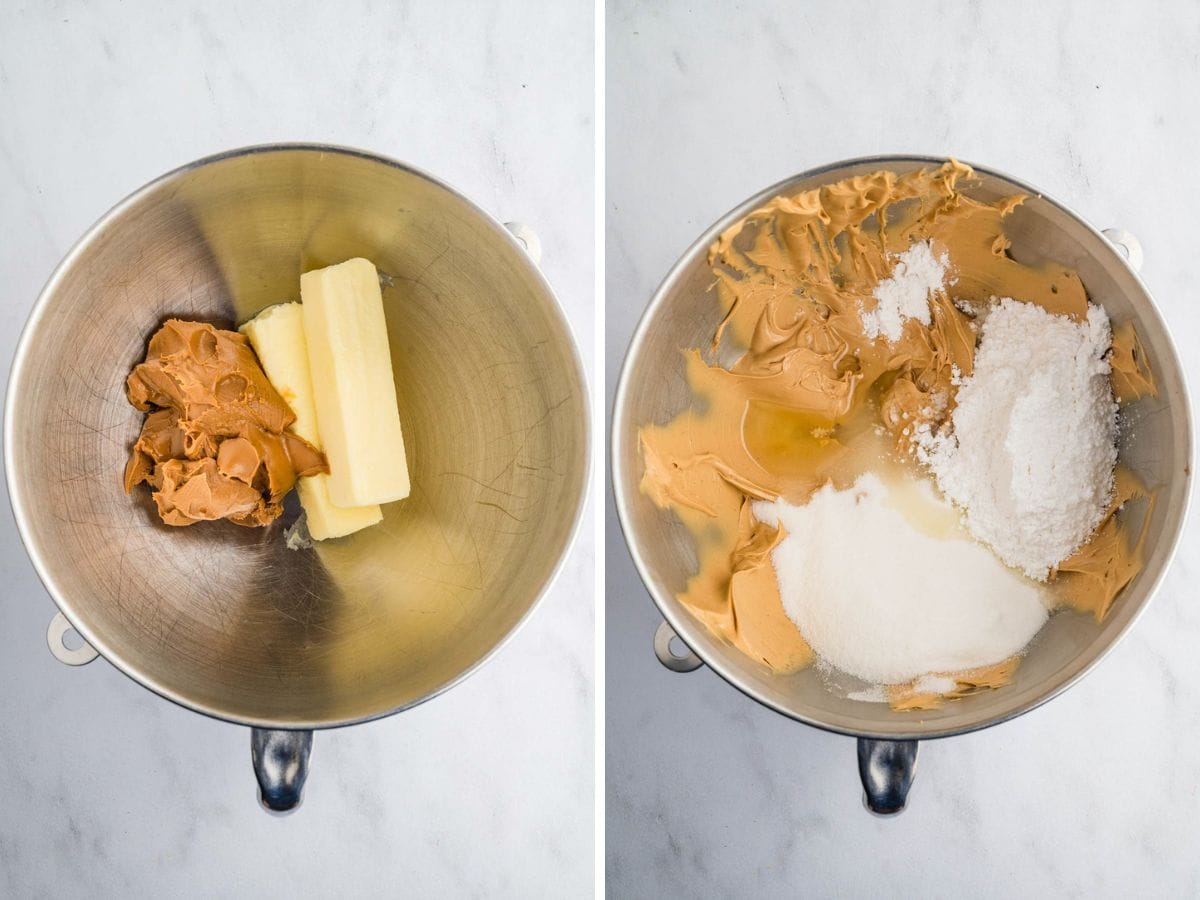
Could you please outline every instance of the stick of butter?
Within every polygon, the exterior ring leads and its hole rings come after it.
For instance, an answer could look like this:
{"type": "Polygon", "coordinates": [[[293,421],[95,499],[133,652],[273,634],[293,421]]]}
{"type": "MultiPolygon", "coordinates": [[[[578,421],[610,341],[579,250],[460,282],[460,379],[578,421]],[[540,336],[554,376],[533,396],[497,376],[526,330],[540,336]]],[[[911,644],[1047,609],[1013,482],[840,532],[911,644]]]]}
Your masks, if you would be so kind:
{"type": "MultiPolygon", "coordinates": [[[[287,403],[296,417],[292,430],[318,448],[322,447],[317,422],[301,304],[288,303],[269,307],[239,329],[250,341],[269,380],[287,403]]],[[[329,475],[320,474],[300,479],[297,488],[306,515],[308,531],[316,541],[347,535],[379,522],[383,513],[377,504],[341,508],[333,504],[329,494],[329,475]]]]}
{"type": "Polygon", "coordinates": [[[358,258],[301,275],[301,294],[304,325],[319,433],[330,466],[329,491],[334,504],[347,507],[391,502],[409,496],[410,484],[399,416],[381,292],[376,267],[365,259],[358,258]]]}

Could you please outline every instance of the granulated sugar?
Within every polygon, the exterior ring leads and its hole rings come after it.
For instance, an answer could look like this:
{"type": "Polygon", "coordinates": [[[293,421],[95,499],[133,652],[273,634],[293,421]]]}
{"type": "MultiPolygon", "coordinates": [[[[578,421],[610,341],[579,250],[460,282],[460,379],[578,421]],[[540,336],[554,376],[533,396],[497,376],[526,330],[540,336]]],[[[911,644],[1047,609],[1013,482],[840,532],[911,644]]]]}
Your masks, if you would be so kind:
{"type": "Polygon", "coordinates": [[[936,257],[928,240],[913,244],[899,256],[890,277],[880,281],[873,291],[876,307],[869,311],[860,309],[860,317],[865,335],[873,340],[882,335],[890,342],[900,340],[905,320],[913,318],[925,325],[931,324],[929,293],[943,288],[948,264],[947,254],[936,257]]]}
{"type": "Polygon", "coordinates": [[[888,699],[887,693],[884,687],[879,685],[873,685],[865,690],[852,691],[847,693],[847,699],[860,702],[879,703],[886,703],[888,699]]]}
{"type": "Polygon", "coordinates": [[[917,679],[912,686],[913,692],[919,694],[944,694],[954,690],[957,686],[957,681],[954,677],[934,675],[926,675],[917,679]]]}
{"type": "Polygon", "coordinates": [[[785,611],[820,658],[833,667],[875,684],[905,683],[933,672],[953,672],[997,663],[1019,652],[1048,618],[1038,587],[1009,569],[962,529],[957,512],[928,485],[889,485],[873,474],[864,474],[851,489],[836,491],[831,484],[816,492],[804,507],[782,501],[754,503],[754,512],[759,520],[784,527],[786,535],[771,554],[785,611]]]}
{"type": "Polygon", "coordinates": [[[1109,321],[1102,308],[1090,304],[1085,323],[1049,313],[1036,305],[1003,298],[986,315],[972,375],[964,379],[958,391],[949,434],[931,434],[927,428],[916,430],[917,457],[928,465],[942,491],[964,511],[966,526],[976,538],[988,544],[1003,561],[1037,580],[1046,580],[1050,569],[1076,551],[1102,519],[1111,497],[1116,456],[1116,405],[1113,399],[1106,354],[1112,342],[1109,321]]]}

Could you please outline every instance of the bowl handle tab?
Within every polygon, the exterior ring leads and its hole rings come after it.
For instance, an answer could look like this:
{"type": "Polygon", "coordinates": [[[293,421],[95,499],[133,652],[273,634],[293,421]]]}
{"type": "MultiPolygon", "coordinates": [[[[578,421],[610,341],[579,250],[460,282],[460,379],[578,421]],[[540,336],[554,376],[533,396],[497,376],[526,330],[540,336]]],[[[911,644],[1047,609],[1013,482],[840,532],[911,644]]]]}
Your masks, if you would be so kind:
{"type": "Polygon", "coordinates": [[[1133,234],[1126,230],[1118,228],[1106,228],[1102,233],[1109,241],[1121,249],[1128,265],[1136,272],[1140,272],[1144,261],[1144,253],[1140,242],[1133,234]]]}
{"type": "Polygon", "coordinates": [[[269,812],[280,815],[292,812],[300,805],[305,782],[307,778],[313,735],[312,730],[281,730],[253,728],[251,734],[252,763],[259,786],[260,803],[269,812]]]}
{"type": "Polygon", "coordinates": [[[72,623],[61,612],[57,612],[51,620],[47,632],[47,642],[50,650],[57,660],[67,665],[78,666],[92,662],[99,655],[97,650],[81,638],[81,645],[75,648],[68,647],[64,640],[67,633],[73,629],[72,623]]]}
{"type": "Polygon", "coordinates": [[[667,622],[663,621],[656,630],[654,637],[654,652],[660,663],[671,671],[683,673],[692,671],[703,665],[703,661],[688,647],[667,622]],[[686,652],[679,654],[672,647],[672,641],[677,641],[679,647],[686,652]]]}
{"type": "Polygon", "coordinates": [[[505,226],[522,246],[530,257],[535,266],[540,265],[542,254],[542,247],[540,239],[534,229],[525,223],[515,222],[505,222],[505,226]]]}
{"type": "Polygon", "coordinates": [[[869,811],[879,816],[892,816],[904,810],[915,773],[918,748],[918,742],[914,740],[882,740],[858,738],[858,760],[860,776],[864,789],[864,803],[869,811]]]}

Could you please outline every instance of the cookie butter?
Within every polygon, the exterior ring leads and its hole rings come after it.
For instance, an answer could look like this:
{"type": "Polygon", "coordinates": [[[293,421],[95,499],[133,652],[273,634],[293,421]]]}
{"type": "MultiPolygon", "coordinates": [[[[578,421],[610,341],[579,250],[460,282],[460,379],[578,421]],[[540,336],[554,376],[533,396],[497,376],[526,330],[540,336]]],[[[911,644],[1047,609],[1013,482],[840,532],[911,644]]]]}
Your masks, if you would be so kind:
{"type": "Polygon", "coordinates": [[[185,526],[199,521],[225,518],[244,526],[266,526],[282,513],[281,502],[300,476],[328,471],[323,456],[309,442],[285,429],[295,420],[291,410],[268,380],[244,335],[217,329],[207,323],[168,320],[150,340],[145,360],[134,368],[126,383],[130,404],[148,413],[127,465],[123,482],[127,493],[142,481],[150,484],[161,519],[168,525],[185,526]]]}
{"type": "MultiPolygon", "coordinates": [[[[1022,263],[1010,257],[1003,222],[1026,198],[1018,195],[987,202],[967,196],[960,187],[973,179],[971,168],[952,160],[937,168],[901,174],[878,171],[768,202],[722,233],[708,251],[722,318],[707,349],[685,349],[686,375],[697,402],[666,425],[648,424],[640,431],[644,494],[679,516],[697,542],[698,569],[679,598],[711,630],[778,673],[794,671],[811,663],[814,654],[783,609],[770,557],[781,532],[753,518],[751,502],[780,498],[801,505],[825,483],[844,490],[866,469],[911,471],[911,435],[918,426],[940,427],[953,411],[956,383],[972,373],[979,316],[994,296],[1015,297],[1080,321],[1087,317],[1087,294],[1077,272],[1055,262],[1022,263]],[[876,308],[875,290],[892,274],[896,257],[922,240],[935,258],[949,260],[946,288],[930,293],[928,323],[908,317],[894,340],[866,336],[862,317],[876,308]]],[[[1115,511],[1140,490],[1129,473],[1119,469],[1113,507],[1090,541],[1061,565],[1051,590],[1071,605],[1103,617],[1117,593],[1141,567],[1140,539],[1131,536],[1115,511]]],[[[1115,328],[1111,361],[1114,396],[1124,403],[1155,390],[1130,322],[1115,328]]],[[[944,674],[956,684],[949,697],[1005,683],[1015,668],[1016,660],[982,670],[944,674]]],[[[925,708],[935,702],[908,684],[890,687],[889,698],[896,708],[925,708]]]]}

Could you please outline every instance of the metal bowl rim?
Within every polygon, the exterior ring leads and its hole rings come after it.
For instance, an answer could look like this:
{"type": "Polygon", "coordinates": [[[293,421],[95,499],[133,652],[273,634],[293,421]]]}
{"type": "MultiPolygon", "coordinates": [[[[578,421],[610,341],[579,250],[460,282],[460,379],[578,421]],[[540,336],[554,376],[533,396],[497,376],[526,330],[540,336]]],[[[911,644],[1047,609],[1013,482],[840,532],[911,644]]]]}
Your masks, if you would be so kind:
{"type": "Polygon", "coordinates": [[[59,262],[40,291],[17,343],[5,396],[4,431],[4,461],[10,504],[21,540],[39,578],[55,604],[82,638],[123,674],[158,695],[185,708],[218,720],[253,727],[286,730],[332,729],[379,719],[420,705],[461,683],[498,653],[526,623],[557,580],[579,535],[593,466],[591,397],[578,345],[560,300],[539,267],[530,259],[524,247],[501,222],[447,182],[418,167],[384,155],[349,146],[311,142],[280,142],[240,147],[206,156],[172,169],[126,195],[103,214],[81,236],[59,262]],[[82,624],[63,595],[28,532],[27,502],[15,472],[13,456],[14,406],[23,378],[30,344],[42,318],[49,299],[78,257],[123,213],[158,188],[186,174],[229,159],[264,154],[295,151],[346,156],[393,168],[416,176],[449,193],[490,226],[497,235],[518,251],[551,302],[550,308],[567,338],[568,349],[582,396],[584,465],[576,488],[578,499],[565,545],[544,584],[515,624],[481,657],[449,681],[424,696],[391,709],[356,717],[302,722],[288,720],[252,719],[224,711],[210,704],[199,703],[145,675],[113,653],[104,638],[82,624]]]}
{"type": "Polygon", "coordinates": [[[687,634],[704,628],[688,614],[673,614],[652,585],[650,569],[632,536],[631,515],[624,489],[621,449],[623,435],[617,430],[626,406],[632,364],[645,340],[654,316],[686,266],[726,229],[782,192],[795,182],[862,165],[893,166],[900,164],[941,165],[951,157],[900,154],[868,156],[847,159],[800,172],[765,188],[725,213],[683,252],[660,283],[637,324],[624,358],[615,393],[610,428],[612,492],[625,544],[646,589],[662,617],[707,667],[736,689],[770,710],[820,730],[860,738],[887,740],[904,739],[929,740],[973,732],[997,725],[1036,709],[1077,683],[1117,646],[1149,606],[1173,560],[1189,517],[1192,489],[1190,472],[1194,464],[1193,424],[1186,375],[1165,317],[1142,279],[1103,234],[1073,210],[1037,188],[1001,171],[962,160],[979,174],[998,178],[1054,206],[1092,234],[1121,261],[1140,287],[1163,328],[1168,356],[1180,379],[1186,459],[1189,467],[1178,524],[1170,540],[1165,562],[1152,581],[1140,606],[1103,649],[1062,683],[1026,705],[963,728],[935,728],[919,732],[872,732],[844,728],[784,708],[742,681],[737,672],[728,672],[685,639],[687,634]]]}

